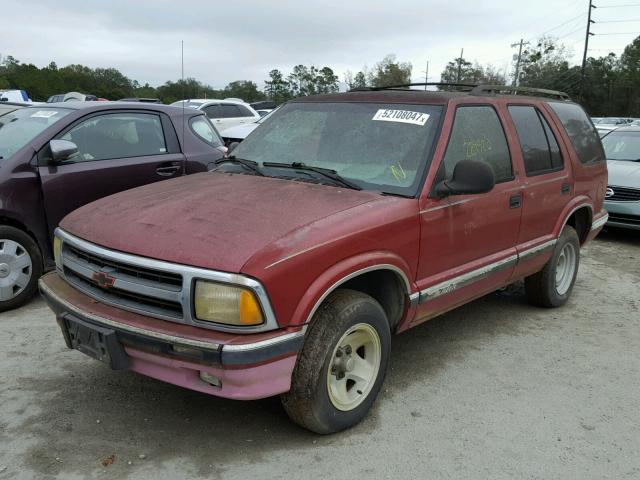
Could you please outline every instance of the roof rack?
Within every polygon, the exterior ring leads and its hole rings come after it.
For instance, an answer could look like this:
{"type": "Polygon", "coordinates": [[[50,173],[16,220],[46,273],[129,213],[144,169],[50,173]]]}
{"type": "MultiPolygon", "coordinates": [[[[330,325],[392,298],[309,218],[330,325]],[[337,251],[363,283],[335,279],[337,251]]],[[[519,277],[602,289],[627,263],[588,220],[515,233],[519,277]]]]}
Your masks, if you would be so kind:
{"type": "Polygon", "coordinates": [[[473,95],[507,94],[514,95],[519,95],[542,96],[567,101],[571,100],[570,96],[564,92],[546,89],[526,87],[499,85],[479,85],[472,89],[470,93],[473,95]]]}
{"type": "Polygon", "coordinates": [[[477,84],[452,83],[434,82],[425,82],[423,83],[411,83],[378,87],[366,87],[351,89],[350,92],[361,91],[375,91],[395,89],[408,89],[409,87],[420,86],[428,86],[449,87],[462,89],[466,89],[470,91],[478,86],[477,84]]]}

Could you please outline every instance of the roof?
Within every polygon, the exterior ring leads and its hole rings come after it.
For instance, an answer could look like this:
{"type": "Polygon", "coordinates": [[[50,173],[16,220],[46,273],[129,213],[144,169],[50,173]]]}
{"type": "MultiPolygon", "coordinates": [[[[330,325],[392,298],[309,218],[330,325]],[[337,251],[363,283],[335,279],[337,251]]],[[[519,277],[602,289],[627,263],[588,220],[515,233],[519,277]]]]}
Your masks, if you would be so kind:
{"type": "Polygon", "coordinates": [[[31,106],[26,108],[61,108],[74,110],[98,111],[127,109],[128,110],[154,110],[164,112],[170,115],[178,115],[182,113],[198,115],[203,114],[198,110],[189,108],[185,110],[181,107],[153,103],[137,102],[124,102],[110,101],[106,102],[98,101],[68,101],[66,102],[50,103],[38,106],[31,106]]]}
{"type": "Polygon", "coordinates": [[[631,132],[640,133],[640,125],[629,125],[627,126],[621,126],[617,128],[611,130],[612,134],[614,132],[631,132]]]}

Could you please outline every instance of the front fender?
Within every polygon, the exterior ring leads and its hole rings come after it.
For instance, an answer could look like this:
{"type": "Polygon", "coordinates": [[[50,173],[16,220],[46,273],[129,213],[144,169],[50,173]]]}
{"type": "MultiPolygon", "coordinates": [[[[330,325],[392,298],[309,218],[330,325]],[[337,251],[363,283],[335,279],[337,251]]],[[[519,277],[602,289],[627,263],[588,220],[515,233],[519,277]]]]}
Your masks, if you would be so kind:
{"type": "Polygon", "coordinates": [[[298,326],[309,323],[318,308],[331,292],[347,281],[367,272],[379,270],[389,270],[401,277],[408,296],[417,289],[414,283],[411,279],[410,268],[402,258],[392,252],[384,251],[375,251],[360,254],[343,260],[324,271],[309,287],[299,301],[291,319],[291,326],[298,326]]]}

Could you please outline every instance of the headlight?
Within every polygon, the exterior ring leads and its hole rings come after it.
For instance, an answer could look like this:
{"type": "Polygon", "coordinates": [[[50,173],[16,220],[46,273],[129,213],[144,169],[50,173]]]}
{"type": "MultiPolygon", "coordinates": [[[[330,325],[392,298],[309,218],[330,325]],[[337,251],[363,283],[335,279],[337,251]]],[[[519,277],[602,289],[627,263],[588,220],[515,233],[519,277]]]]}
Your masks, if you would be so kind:
{"type": "Polygon", "coordinates": [[[253,292],[245,288],[204,281],[196,281],[194,299],[195,315],[198,320],[207,321],[236,326],[254,326],[262,324],[264,320],[260,306],[253,292]]]}
{"type": "Polygon", "coordinates": [[[63,266],[62,265],[62,242],[60,238],[56,236],[55,235],[53,242],[53,250],[55,263],[57,268],[61,270],[62,270],[63,266]]]}

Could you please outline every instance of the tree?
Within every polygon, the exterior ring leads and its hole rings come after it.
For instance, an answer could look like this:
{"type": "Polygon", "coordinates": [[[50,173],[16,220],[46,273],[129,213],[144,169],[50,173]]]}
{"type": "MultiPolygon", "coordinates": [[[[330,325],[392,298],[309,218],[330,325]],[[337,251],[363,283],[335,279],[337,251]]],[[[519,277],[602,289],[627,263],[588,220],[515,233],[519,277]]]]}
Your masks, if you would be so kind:
{"type": "Polygon", "coordinates": [[[398,62],[395,55],[390,54],[384,57],[382,61],[378,62],[371,73],[369,74],[368,83],[375,87],[381,87],[393,85],[407,84],[411,82],[412,64],[408,62],[398,62]]]}
{"type": "Polygon", "coordinates": [[[347,71],[344,76],[345,82],[350,90],[362,88],[366,88],[366,74],[362,71],[358,71],[354,76],[351,71],[347,71]]]}
{"type": "Polygon", "coordinates": [[[262,100],[266,97],[263,93],[258,90],[258,86],[252,81],[240,80],[238,81],[234,81],[230,83],[224,88],[223,93],[224,97],[240,98],[247,102],[252,102],[262,100]]]}
{"type": "MultiPolygon", "coordinates": [[[[506,81],[505,77],[496,68],[491,65],[483,66],[477,63],[472,63],[461,57],[449,61],[441,75],[441,81],[444,83],[481,84],[504,85],[506,81]]],[[[446,87],[441,88],[446,90],[446,87]]]]}
{"type": "Polygon", "coordinates": [[[283,74],[278,69],[274,69],[269,72],[269,78],[271,79],[265,81],[265,92],[269,99],[279,104],[287,101],[293,97],[289,83],[284,78],[283,74]]]}

